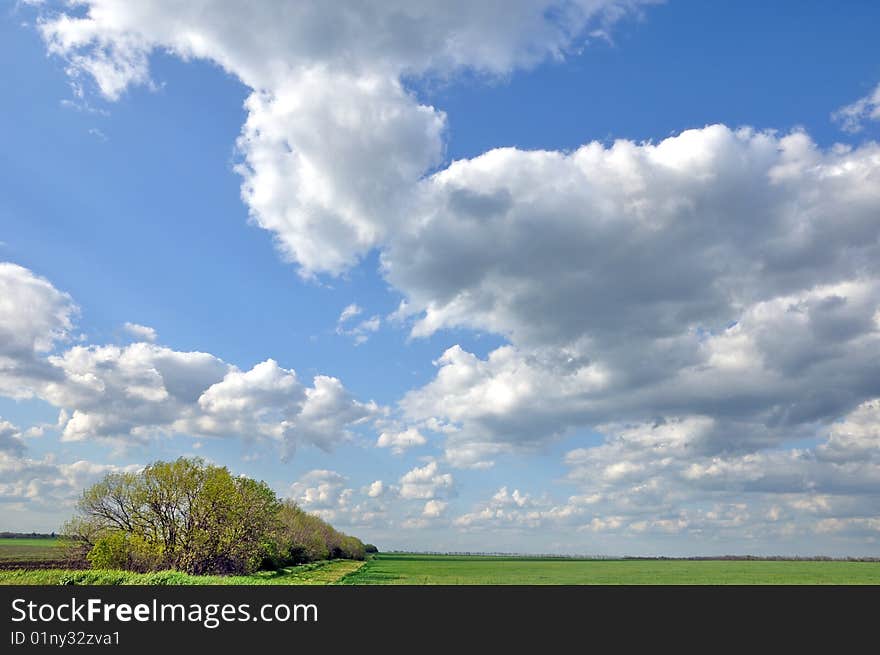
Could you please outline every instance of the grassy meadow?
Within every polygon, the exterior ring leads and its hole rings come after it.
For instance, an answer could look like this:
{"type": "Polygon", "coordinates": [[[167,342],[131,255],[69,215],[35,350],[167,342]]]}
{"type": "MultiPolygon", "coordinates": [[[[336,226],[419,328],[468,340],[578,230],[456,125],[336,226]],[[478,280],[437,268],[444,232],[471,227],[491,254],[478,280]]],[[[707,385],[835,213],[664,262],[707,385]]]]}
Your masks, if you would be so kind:
{"type": "Polygon", "coordinates": [[[880,584],[880,562],[814,561],[591,560],[512,557],[400,554],[379,554],[357,571],[345,577],[341,584],[448,585],[597,585],[612,584],[635,585],[713,585],[738,584],[743,585],[810,584],[880,584]]]}

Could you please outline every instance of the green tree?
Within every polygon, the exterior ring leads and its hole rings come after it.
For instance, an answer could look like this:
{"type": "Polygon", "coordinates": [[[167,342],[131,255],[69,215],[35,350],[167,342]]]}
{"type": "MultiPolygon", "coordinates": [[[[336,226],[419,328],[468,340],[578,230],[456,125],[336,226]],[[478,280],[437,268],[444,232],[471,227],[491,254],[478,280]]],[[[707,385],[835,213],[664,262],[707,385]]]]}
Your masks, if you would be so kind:
{"type": "Polygon", "coordinates": [[[361,540],[339,532],[319,517],[308,513],[291,501],[281,502],[265,483],[242,476],[233,476],[226,468],[208,464],[199,458],[180,458],[172,462],[156,461],[137,473],[113,473],[84,491],[78,505],[78,514],[66,526],[65,533],[72,538],[80,557],[85,556],[94,568],[121,568],[139,571],[174,569],[193,574],[247,573],[266,566],[278,567],[332,558],[365,559],[365,549],[361,540]]]}
{"type": "Polygon", "coordinates": [[[192,573],[240,573],[254,571],[262,561],[263,553],[276,530],[279,504],[274,492],[264,483],[243,477],[233,477],[226,468],[207,464],[201,459],[180,458],[172,462],[155,462],[140,472],[110,474],[84,492],[78,506],[79,515],[66,529],[89,549],[89,559],[96,568],[110,566],[145,570],[176,569],[192,573]]]}

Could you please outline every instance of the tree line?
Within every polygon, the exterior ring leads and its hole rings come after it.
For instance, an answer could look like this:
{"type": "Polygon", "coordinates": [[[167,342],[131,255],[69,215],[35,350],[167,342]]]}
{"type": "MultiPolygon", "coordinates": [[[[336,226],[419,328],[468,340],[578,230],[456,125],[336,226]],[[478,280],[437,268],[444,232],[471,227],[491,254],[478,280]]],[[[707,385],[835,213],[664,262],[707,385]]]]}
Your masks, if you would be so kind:
{"type": "Polygon", "coordinates": [[[142,572],[172,569],[192,574],[248,574],[260,569],[271,569],[325,559],[364,559],[367,552],[376,552],[375,547],[340,532],[319,517],[306,512],[292,501],[280,499],[265,483],[243,476],[233,476],[226,467],[212,465],[199,458],[180,458],[172,462],[156,461],[137,473],[111,473],[84,491],[77,505],[77,514],[62,531],[73,539],[74,547],[94,568],[128,570],[142,572]]]}

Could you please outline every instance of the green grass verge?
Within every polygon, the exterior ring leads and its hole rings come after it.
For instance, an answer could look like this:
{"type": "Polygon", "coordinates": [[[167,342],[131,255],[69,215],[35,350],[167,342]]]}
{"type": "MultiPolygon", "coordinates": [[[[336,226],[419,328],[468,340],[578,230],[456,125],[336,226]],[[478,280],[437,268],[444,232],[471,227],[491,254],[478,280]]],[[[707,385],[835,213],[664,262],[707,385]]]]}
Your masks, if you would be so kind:
{"type": "Polygon", "coordinates": [[[286,568],[278,571],[265,571],[247,576],[196,576],[174,571],[167,571],[139,574],[126,571],[104,570],[22,569],[0,571],[0,584],[7,585],[322,585],[333,584],[362,566],[365,562],[349,560],[333,560],[286,568]]]}
{"type": "Polygon", "coordinates": [[[880,584],[880,562],[810,561],[693,561],[671,560],[580,560],[471,556],[449,556],[394,554],[380,554],[342,580],[340,584],[461,585],[508,584],[541,585],[630,584],[635,585],[715,585],[738,584],[747,585],[810,584],[880,584]]]}

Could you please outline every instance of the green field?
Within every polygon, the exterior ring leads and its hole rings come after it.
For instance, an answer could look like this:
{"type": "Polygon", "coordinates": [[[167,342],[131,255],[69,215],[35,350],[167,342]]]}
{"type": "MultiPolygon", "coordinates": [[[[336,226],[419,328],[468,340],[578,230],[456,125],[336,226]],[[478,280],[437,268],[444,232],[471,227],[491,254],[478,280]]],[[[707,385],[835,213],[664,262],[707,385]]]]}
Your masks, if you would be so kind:
{"type": "Polygon", "coordinates": [[[629,584],[633,585],[656,584],[674,585],[685,584],[713,585],[734,584],[880,584],[880,562],[812,561],[694,561],[672,560],[578,560],[507,557],[394,554],[380,554],[356,572],[345,577],[342,584],[461,585],[506,584],[540,585],[629,584]]]}
{"type": "Polygon", "coordinates": [[[0,538],[0,562],[57,559],[63,557],[65,541],[55,538],[0,538]]]}
{"type": "Polygon", "coordinates": [[[22,568],[0,570],[0,584],[53,585],[67,584],[90,585],[215,585],[219,584],[264,585],[390,584],[395,585],[590,585],[619,584],[642,585],[676,585],[685,584],[708,585],[740,584],[745,585],[801,584],[880,584],[880,562],[830,561],[771,561],[599,560],[514,557],[401,554],[380,554],[367,561],[333,560],[245,576],[194,576],[172,571],[142,574],[120,571],[27,568],[28,561],[51,559],[62,551],[57,542],[50,544],[46,540],[0,539],[0,563],[16,560],[22,568]]]}
{"type": "Polygon", "coordinates": [[[282,569],[281,571],[261,572],[248,576],[195,576],[173,571],[139,574],[126,571],[98,570],[31,569],[0,570],[0,585],[189,585],[321,585],[334,584],[347,575],[357,571],[365,562],[349,560],[333,560],[282,569]]]}

